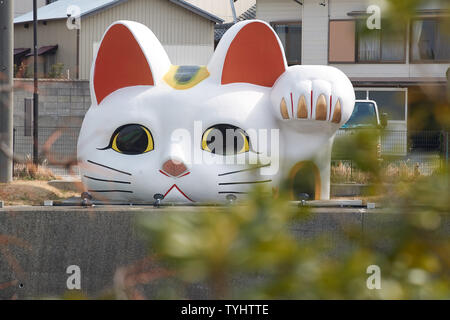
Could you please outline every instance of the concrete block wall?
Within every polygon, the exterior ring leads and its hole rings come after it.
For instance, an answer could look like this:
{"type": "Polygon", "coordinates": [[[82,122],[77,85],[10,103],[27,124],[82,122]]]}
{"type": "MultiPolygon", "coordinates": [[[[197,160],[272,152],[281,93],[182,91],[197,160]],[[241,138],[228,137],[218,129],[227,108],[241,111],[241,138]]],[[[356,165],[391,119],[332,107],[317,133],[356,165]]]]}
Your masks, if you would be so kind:
{"type": "MultiPolygon", "coordinates": [[[[83,80],[39,79],[39,144],[42,145],[55,130],[54,128],[68,128],[63,131],[60,137],[52,147],[52,154],[61,160],[64,156],[75,156],[76,152],[76,145],[79,131],[84,116],[90,106],[91,102],[89,87],[89,81],[83,80]]],[[[14,120],[15,136],[14,153],[20,157],[25,157],[32,154],[32,136],[24,136],[24,122],[25,116],[24,112],[25,98],[33,98],[33,79],[14,79],[14,120]]]]}
{"type": "MultiPolygon", "coordinates": [[[[90,106],[91,101],[89,87],[89,81],[85,80],[59,80],[45,79],[39,81],[39,126],[46,127],[80,126],[84,115],[90,106]]],[[[14,127],[20,127],[24,125],[24,98],[33,98],[33,79],[14,79],[14,127]]]]}

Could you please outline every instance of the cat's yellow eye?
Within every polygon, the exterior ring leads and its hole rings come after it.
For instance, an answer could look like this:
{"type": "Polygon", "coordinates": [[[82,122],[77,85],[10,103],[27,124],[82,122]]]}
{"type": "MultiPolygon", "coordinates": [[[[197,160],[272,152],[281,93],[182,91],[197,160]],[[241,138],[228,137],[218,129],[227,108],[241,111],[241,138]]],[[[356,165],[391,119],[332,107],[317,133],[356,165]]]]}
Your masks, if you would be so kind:
{"type": "Polygon", "coordinates": [[[208,139],[211,139],[211,137],[209,137],[210,134],[213,129],[214,128],[208,128],[204,133],[202,139],[202,149],[209,152],[212,152],[210,148],[208,146],[208,139]]]}
{"type": "Polygon", "coordinates": [[[203,133],[201,145],[203,150],[216,154],[225,155],[233,155],[248,152],[250,149],[249,137],[244,130],[235,126],[227,124],[218,124],[209,128],[203,133]]]}
{"type": "Polygon", "coordinates": [[[149,130],[145,127],[141,125],[135,124],[131,124],[120,127],[116,130],[113,135],[110,143],[110,147],[117,152],[125,154],[132,155],[142,154],[154,150],[154,145],[153,138],[149,130]]]}
{"type": "Polygon", "coordinates": [[[239,153],[248,152],[249,150],[249,143],[248,136],[246,136],[243,132],[239,132],[239,133],[242,137],[241,136],[243,143],[242,147],[240,151],[237,152],[239,153]]]}

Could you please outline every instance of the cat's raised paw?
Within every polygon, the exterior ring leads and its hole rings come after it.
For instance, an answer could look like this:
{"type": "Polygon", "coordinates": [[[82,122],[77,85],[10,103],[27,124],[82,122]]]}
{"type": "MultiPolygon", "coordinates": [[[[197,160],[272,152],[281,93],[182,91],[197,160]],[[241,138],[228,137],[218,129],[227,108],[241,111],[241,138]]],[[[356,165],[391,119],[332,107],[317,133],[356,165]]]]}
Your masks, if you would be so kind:
{"type": "Polygon", "coordinates": [[[275,114],[280,120],[289,121],[298,121],[300,129],[305,122],[327,122],[333,125],[336,129],[348,120],[352,112],[355,98],[353,88],[349,79],[339,70],[333,67],[323,66],[293,66],[288,68],[284,74],[279,77],[272,90],[271,99],[275,114]]]}
{"type": "Polygon", "coordinates": [[[340,99],[337,99],[333,109],[333,98],[330,94],[329,103],[327,105],[327,99],[324,94],[320,94],[314,105],[314,95],[312,90],[309,98],[312,101],[309,106],[313,106],[308,113],[308,105],[304,94],[300,95],[297,102],[293,102],[293,92],[290,93],[291,99],[290,97],[291,112],[288,111],[288,107],[285,98],[281,98],[279,106],[279,111],[282,119],[290,119],[294,118],[299,119],[310,119],[322,121],[330,121],[337,124],[341,122],[342,116],[340,99]],[[330,112],[328,112],[328,107],[329,105],[330,112]]]}

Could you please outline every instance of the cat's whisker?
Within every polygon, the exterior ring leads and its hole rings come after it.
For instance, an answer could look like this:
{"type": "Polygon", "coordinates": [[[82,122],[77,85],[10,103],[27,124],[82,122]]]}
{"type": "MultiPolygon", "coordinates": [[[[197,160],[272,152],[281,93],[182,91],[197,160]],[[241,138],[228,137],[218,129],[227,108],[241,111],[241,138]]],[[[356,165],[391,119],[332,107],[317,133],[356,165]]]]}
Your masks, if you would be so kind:
{"type": "Polygon", "coordinates": [[[110,167],[106,165],[102,164],[89,160],[86,161],[88,162],[95,165],[103,167],[107,169],[108,169],[124,174],[131,176],[132,176],[132,174],[127,172],[110,167]]]}
{"type": "Polygon", "coordinates": [[[218,174],[218,176],[223,176],[227,175],[232,174],[243,172],[254,170],[261,168],[266,167],[271,165],[271,163],[269,163],[264,165],[258,166],[256,166],[240,170],[232,171],[224,173],[218,174]]]}
{"type": "Polygon", "coordinates": [[[133,193],[133,191],[125,190],[94,190],[90,189],[89,191],[88,189],[88,192],[101,193],[117,192],[126,193],[133,193]]]}
{"type": "Polygon", "coordinates": [[[98,178],[93,177],[85,175],[84,176],[85,178],[97,181],[112,183],[127,184],[131,184],[131,182],[126,181],[114,180],[110,180],[98,178]]]}
{"type": "Polygon", "coordinates": [[[218,194],[248,194],[248,192],[232,191],[219,191],[218,194]]]}
{"type": "Polygon", "coordinates": [[[241,182],[228,182],[218,183],[218,185],[233,185],[246,184],[250,184],[267,183],[272,182],[271,178],[270,180],[251,181],[241,182]]]}

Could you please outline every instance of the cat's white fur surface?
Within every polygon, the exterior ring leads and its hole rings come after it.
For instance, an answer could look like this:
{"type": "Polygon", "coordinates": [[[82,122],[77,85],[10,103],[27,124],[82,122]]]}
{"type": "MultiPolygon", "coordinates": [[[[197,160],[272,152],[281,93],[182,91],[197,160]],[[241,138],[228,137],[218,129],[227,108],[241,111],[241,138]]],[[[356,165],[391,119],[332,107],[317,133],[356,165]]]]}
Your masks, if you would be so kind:
{"type": "Polygon", "coordinates": [[[279,77],[272,88],[243,83],[220,85],[221,73],[228,48],[238,32],[253,20],[238,23],[227,31],[207,67],[211,76],[188,90],[175,90],[161,79],[170,67],[170,62],[160,43],[148,28],[135,22],[119,21],[114,24],[122,24],[131,30],[148,60],[155,82],[155,86],[138,86],[122,88],[113,92],[97,105],[93,85],[93,70],[91,74],[91,90],[93,104],[85,116],[78,141],[78,154],[83,183],[87,190],[119,189],[132,191],[132,193],[114,192],[93,194],[97,198],[131,202],[144,201],[153,201],[153,195],[157,193],[165,194],[172,187],[163,202],[187,202],[191,200],[197,202],[223,202],[228,191],[246,192],[253,184],[222,185],[221,183],[273,180],[269,185],[276,186],[282,178],[286,177],[294,164],[303,160],[313,160],[319,169],[321,177],[321,199],[329,199],[330,152],[335,133],[340,126],[347,121],[352,112],[355,98],[353,88],[348,78],[338,69],[326,66],[291,66],[279,77]],[[193,154],[200,154],[210,159],[231,157],[235,159],[245,157],[246,153],[226,157],[201,150],[201,134],[207,128],[218,123],[228,123],[244,129],[279,129],[279,157],[272,158],[272,166],[278,170],[269,176],[261,174],[261,170],[252,170],[226,175],[220,174],[249,168],[248,164],[233,164],[211,165],[196,161],[193,154]],[[114,131],[120,126],[134,123],[140,124],[151,130],[155,146],[153,151],[138,155],[123,155],[111,149],[103,150],[97,149],[107,146],[114,131]],[[327,121],[313,120],[315,116],[315,102],[319,94],[324,94],[328,100],[331,93],[333,99],[340,99],[342,110],[341,124],[329,122],[333,113],[334,103],[330,114],[327,102],[327,121]],[[283,97],[289,104],[292,92],[295,105],[301,95],[307,95],[313,90],[313,112],[311,116],[310,99],[307,99],[308,119],[297,119],[294,107],[294,116],[288,107],[290,119],[282,119],[280,112],[280,102],[283,97]],[[163,163],[170,159],[183,161],[191,173],[181,178],[168,177],[160,173],[163,163]],[[174,141],[174,133],[183,133],[180,129],[191,135],[191,141],[174,141]],[[194,134],[194,124],[197,120],[203,122],[200,136],[194,134]],[[132,174],[129,175],[92,164],[93,161],[132,174]],[[89,179],[84,176],[114,181],[127,181],[131,184],[120,184],[89,179]]]}

